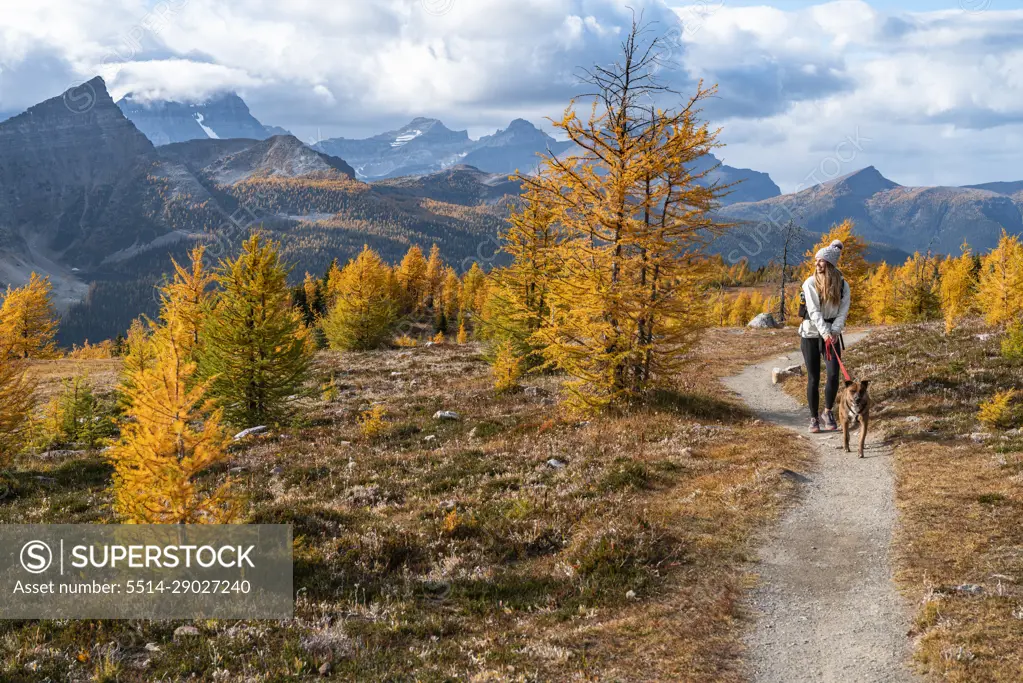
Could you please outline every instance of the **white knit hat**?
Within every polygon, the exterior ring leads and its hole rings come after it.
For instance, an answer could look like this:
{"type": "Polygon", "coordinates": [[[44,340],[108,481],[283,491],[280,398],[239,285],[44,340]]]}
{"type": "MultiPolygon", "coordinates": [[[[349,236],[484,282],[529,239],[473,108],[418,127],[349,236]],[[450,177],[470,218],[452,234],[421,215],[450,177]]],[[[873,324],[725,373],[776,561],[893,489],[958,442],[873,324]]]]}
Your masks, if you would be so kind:
{"type": "Polygon", "coordinates": [[[816,254],[816,260],[824,260],[832,265],[837,267],[838,263],[843,247],[843,243],[839,240],[834,240],[829,246],[821,249],[816,254]]]}

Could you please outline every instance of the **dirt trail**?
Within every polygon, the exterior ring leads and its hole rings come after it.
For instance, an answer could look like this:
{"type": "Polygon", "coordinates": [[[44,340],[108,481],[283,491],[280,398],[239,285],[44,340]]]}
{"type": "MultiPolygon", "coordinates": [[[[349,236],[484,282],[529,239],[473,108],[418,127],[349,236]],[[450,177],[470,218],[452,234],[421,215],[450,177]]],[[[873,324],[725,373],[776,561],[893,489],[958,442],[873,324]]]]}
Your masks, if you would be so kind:
{"type": "MultiPolygon", "coordinates": [[[[753,681],[769,683],[794,683],[798,681],[849,683],[909,682],[918,680],[908,669],[907,610],[893,583],[889,551],[896,514],[890,452],[869,433],[864,460],[841,450],[841,432],[808,434],[808,411],[771,382],[771,367],[802,362],[798,351],[788,353],[789,363],[775,357],[724,381],[762,418],[797,431],[814,444],[816,466],[800,479],[804,499],[786,514],[775,531],[760,549],[759,581],[751,596],[751,609],[757,621],[746,638],[753,681]]],[[[863,338],[864,334],[846,334],[848,345],[863,338]]]]}

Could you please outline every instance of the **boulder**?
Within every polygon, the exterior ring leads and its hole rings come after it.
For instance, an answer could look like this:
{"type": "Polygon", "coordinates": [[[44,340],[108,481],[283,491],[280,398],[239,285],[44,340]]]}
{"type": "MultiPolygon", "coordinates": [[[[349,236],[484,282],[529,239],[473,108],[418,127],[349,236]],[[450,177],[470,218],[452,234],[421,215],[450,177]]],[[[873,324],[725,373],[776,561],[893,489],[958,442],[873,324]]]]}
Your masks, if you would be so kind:
{"type": "Polygon", "coordinates": [[[200,635],[199,629],[194,626],[189,626],[180,626],[176,628],[173,634],[175,640],[183,637],[200,635]]]}
{"type": "Polygon", "coordinates": [[[784,368],[776,367],[772,368],[772,383],[777,384],[787,378],[795,376],[802,376],[803,372],[802,365],[792,365],[784,368]]]}
{"type": "Polygon", "coordinates": [[[768,313],[761,313],[754,317],[746,326],[751,328],[774,329],[782,327],[774,318],[772,314],[768,313]]]}
{"type": "Polygon", "coordinates": [[[446,411],[442,410],[436,412],[433,417],[434,419],[439,420],[459,420],[460,416],[457,412],[453,411],[446,411]]]}

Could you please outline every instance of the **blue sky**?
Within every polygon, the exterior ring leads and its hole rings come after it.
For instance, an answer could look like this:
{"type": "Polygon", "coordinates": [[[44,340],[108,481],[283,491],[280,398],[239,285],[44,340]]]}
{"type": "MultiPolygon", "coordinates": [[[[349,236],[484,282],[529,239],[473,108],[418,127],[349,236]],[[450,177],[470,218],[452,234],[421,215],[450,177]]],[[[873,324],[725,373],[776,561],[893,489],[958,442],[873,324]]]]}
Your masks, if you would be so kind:
{"type": "Polygon", "coordinates": [[[720,156],[729,164],[768,172],[787,191],[870,165],[904,185],[966,184],[1023,178],[1023,3],[995,0],[587,0],[291,0],[36,0],[7,4],[0,16],[0,111],[18,111],[93,76],[102,74],[115,98],[131,92],[142,98],[194,101],[228,89],[239,93],[262,122],[288,128],[304,139],[335,136],[362,137],[398,127],[417,116],[432,116],[477,138],[522,117],[544,126],[544,118],[559,116],[569,99],[580,92],[577,67],[613,60],[634,8],[672,35],[674,69],[663,75],[685,92],[699,79],[719,85],[718,97],[706,106],[705,116],[722,129],[720,156]]]}

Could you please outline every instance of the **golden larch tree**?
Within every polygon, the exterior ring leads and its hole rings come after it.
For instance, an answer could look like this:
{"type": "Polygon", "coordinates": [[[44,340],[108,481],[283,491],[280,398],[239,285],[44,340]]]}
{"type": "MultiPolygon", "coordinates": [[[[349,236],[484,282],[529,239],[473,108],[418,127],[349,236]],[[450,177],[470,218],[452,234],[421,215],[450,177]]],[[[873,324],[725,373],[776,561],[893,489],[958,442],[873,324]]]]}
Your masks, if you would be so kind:
{"type": "Polygon", "coordinates": [[[547,157],[537,176],[519,176],[524,187],[554,218],[562,235],[551,255],[556,265],[547,296],[549,314],[532,338],[550,366],[561,368],[572,378],[567,384],[570,407],[593,410],[638,393],[674,374],[706,321],[705,284],[710,274],[700,253],[707,237],[722,227],[710,214],[724,188],[703,183],[707,172],[693,172],[695,164],[717,146],[716,132],[699,119],[699,104],[715,92],[698,84],[695,94],[670,111],[651,104],[668,93],[655,79],[661,47],[660,38],[645,42],[642,29],[635,24],[622,43],[622,57],[612,65],[594,67],[585,79],[594,89],[590,114],[583,120],[576,114],[574,101],[554,125],[579,148],[579,154],[565,158],[547,157]]]}
{"type": "Polygon", "coordinates": [[[886,263],[882,262],[867,278],[864,295],[869,321],[875,324],[890,324],[896,322],[895,297],[896,290],[893,269],[886,263]]]}
{"type": "Polygon", "coordinates": [[[397,269],[396,278],[406,294],[406,306],[410,312],[420,308],[424,299],[427,288],[427,262],[421,250],[418,246],[413,245],[405,255],[397,269]]]}
{"type": "Polygon", "coordinates": [[[41,278],[33,272],[28,283],[18,288],[8,287],[0,311],[0,342],[9,354],[17,358],[51,358],[56,356],[54,338],[58,325],[51,295],[52,289],[49,278],[41,278]]]}
{"type": "Polygon", "coordinates": [[[1004,230],[997,246],[982,257],[977,290],[976,304],[988,324],[996,325],[1018,318],[1023,312],[1023,247],[1018,236],[1010,236],[1004,230]]]}
{"type": "Polygon", "coordinates": [[[346,351],[372,350],[379,347],[390,338],[397,320],[399,304],[393,297],[389,276],[391,270],[374,250],[365,245],[361,253],[342,270],[334,304],[321,324],[331,348],[346,351]]]}
{"type": "Polygon", "coordinates": [[[441,290],[443,283],[445,268],[438,245],[433,244],[426,264],[424,302],[427,308],[432,310],[434,306],[434,299],[441,297],[441,290]]]}
{"type": "Polygon", "coordinates": [[[35,382],[26,375],[25,361],[14,357],[5,347],[0,346],[0,468],[8,467],[11,459],[28,441],[31,429],[31,417],[35,404],[35,382]]]}
{"type": "Polygon", "coordinates": [[[968,245],[964,242],[961,255],[957,257],[948,256],[940,265],[940,294],[942,311],[944,316],[946,333],[950,331],[972,310],[977,283],[974,267],[975,262],[968,245]]]}
{"type": "Polygon", "coordinates": [[[191,359],[196,360],[200,352],[200,342],[201,332],[206,323],[212,304],[211,288],[215,280],[214,274],[205,267],[203,257],[205,250],[204,246],[197,246],[190,251],[190,268],[185,268],[172,259],[174,274],[172,280],[161,289],[162,310],[163,325],[175,333],[183,336],[178,341],[181,350],[191,359]],[[175,315],[174,319],[167,318],[175,315]]]}
{"type": "Polygon", "coordinates": [[[929,254],[923,255],[917,252],[894,271],[895,295],[895,319],[899,322],[920,322],[939,318],[941,313],[939,288],[938,265],[937,259],[929,254]]]}
{"type": "Polygon", "coordinates": [[[444,277],[441,289],[441,296],[443,301],[444,311],[449,321],[455,321],[458,317],[461,303],[462,289],[462,283],[454,269],[448,266],[445,271],[444,277]]]}
{"type": "MultiPolygon", "coordinates": [[[[115,510],[125,522],[167,524],[192,523],[228,523],[237,521],[241,513],[241,506],[228,481],[207,491],[196,485],[195,477],[211,466],[228,459],[228,438],[221,425],[221,410],[213,408],[206,398],[207,382],[193,382],[196,363],[190,360],[182,342],[189,337],[189,330],[178,328],[179,322],[157,329],[149,343],[153,351],[154,362],[130,371],[122,388],[129,407],[119,423],[121,436],[107,455],[114,467],[113,492],[115,510]]],[[[174,301],[165,301],[165,307],[174,307],[174,301]]],[[[181,315],[174,311],[164,311],[172,316],[181,315]]]]}

